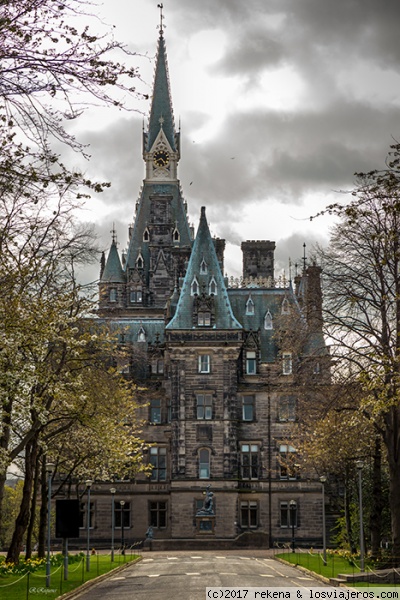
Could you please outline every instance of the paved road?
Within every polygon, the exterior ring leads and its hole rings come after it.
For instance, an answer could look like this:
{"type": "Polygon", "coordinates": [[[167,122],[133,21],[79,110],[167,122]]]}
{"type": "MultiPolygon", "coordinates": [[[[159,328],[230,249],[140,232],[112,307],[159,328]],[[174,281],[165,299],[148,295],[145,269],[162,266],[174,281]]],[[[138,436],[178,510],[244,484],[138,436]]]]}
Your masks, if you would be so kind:
{"type": "Polygon", "coordinates": [[[285,565],[261,553],[223,552],[194,552],[154,553],[144,554],[141,562],[130,566],[80,595],[78,600],[206,600],[206,587],[288,587],[307,588],[311,585],[321,587],[325,585],[308,576],[295,568],[285,565]]]}

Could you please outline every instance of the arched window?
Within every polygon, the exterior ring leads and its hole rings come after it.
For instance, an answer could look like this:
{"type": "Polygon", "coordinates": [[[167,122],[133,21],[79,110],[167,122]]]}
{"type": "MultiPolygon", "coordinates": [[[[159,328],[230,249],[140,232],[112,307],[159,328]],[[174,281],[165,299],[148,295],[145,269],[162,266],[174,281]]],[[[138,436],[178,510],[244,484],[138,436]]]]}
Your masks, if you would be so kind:
{"type": "Polygon", "coordinates": [[[146,333],[143,327],[140,327],[139,332],[138,330],[138,335],[137,340],[140,342],[145,342],[146,340],[146,333]]]}
{"type": "Polygon", "coordinates": [[[136,260],[136,265],[138,269],[143,269],[144,265],[144,261],[142,256],[140,252],[136,260]]]}
{"type": "Polygon", "coordinates": [[[200,265],[200,274],[207,274],[208,270],[208,266],[204,258],[203,256],[203,258],[200,265]]]}
{"type": "Polygon", "coordinates": [[[175,226],[172,237],[174,242],[179,242],[180,240],[180,236],[179,231],[175,226]]]}
{"type": "Polygon", "coordinates": [[[246,315],[253,315],[254,313],[254,303],[251,297],[250,295],[246,303],[246,315]]]}
{"type": "Polygon", "coordinates": [[[272,330],[273,328],[273,323],[272,316],[269,310],[268,310],[264,318],[264,329],[267,330],[272,330]]]}
{"type": "Polygon", "coordinates": [[[191,295],[198,295],[199,293],[199,285],[197,280],[195,276],[194,278],[191,285],[191,295]]]}
{"type": "Polygon", "coordinates": [[[150,241],[150,234],[148,229],[147,226],[143,234],[143,241],[148,242],[150,241]]]}
{"type": "Polygon", "coordinates": [[[109,297],[109,301],[112,302],[116,302],[117,300],[117,292],[116,288],[111,288],[110,290],[109,297]]]}
{"type": "Polygon", "coordinates": [[[210,453],[209,449],[203,448],[199,450],[199,478],[202,479],[209,479],[210,477],[210,453]]]}
{"type": "Polygon", "coordinates": [[[282,302],[281,310],[281,314],[290,314],[290,306],[289,302],[287,298],[284,298],[282,302]]]}
{"type": "Polygon", "coordinates": [[[217,285],[214,277],[212,277],[210,282],[209,285],[209,294],[217,295],[217,285]]]}

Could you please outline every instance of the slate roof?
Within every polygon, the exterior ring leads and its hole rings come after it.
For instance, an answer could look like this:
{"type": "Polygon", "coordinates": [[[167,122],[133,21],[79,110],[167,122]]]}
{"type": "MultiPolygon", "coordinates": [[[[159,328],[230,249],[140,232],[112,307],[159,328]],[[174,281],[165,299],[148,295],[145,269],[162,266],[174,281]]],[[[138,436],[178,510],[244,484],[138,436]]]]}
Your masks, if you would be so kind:
{"type": "Polygon", "coordinates": [[[151,207],[150,196],[155,195],[164,195],[173,197],[170,204],[171,212],[171,222],[175,223],[180,235],[179,247],[186,246],[191,247],[192,243],[189,224],[188,223],[179,184],[175,183],[157,184],[145,183],[141,195],[135,220],[132,236],[130,240],[126,260],[126,268],[134,268],[140,250],[144,260],[145,270],[147,274],[150,262],[149,242],[143,242],[143,234],[146,228],[150,223],[150,211],[151,207]]]}
{"type": "Polygon", "coordinates": [[[160,131],[160,117],[163,121],[162,126],[165,135],[173,151],[177,151],[175,130],[172,105],[169,80],[165,41],[163,35],[160,34],[158,45],[152,100],[145,150],[150,151],[160,131]]]}
{"type": "Polygon", "coordinates": [[[117,248],[116,243],[113,239],[110,249],[102,276],[100,280],[104,282],[117,283],[125,283],[125,275],[120,261],[119,254],[117,248]]]}
{"type": "MultiPolygon", "coordinates": [[[[199,226],[179,298],[175,314],[167,326],[167,330],[184,329],[193,329],[193,305],[194,297],[191,293],[192,282],[196,279],[199,287],[200,297],[203,291],[208,295],[210,282],[214,279],[216,286],[216,293],[214,297],[215,323],[212,329],[237,330],[243,328],[233,314],[224,280],[217,257],[215,246],[210,233],[205,214],[205,207],[202,206],[199,226]],[[201,265],[203,261],[206,266],[206,272],[202,272],[201,265]]],[[[206,330],[205,326],[200,329],[206,330]]]]}
{"type": "Polygon", "coordinates": [[[118,318],[111,321],[108,319],[98,319],[98,323],[105,323],[118,330],[123,334],[125,343],[139,344],[143,344],[143,342],[138,342],[138,338],[140,330],[143,329],[145,334],[145,342],[152,344],[163,343],[165,338],[164,334],[165,322],[163,319],[156,319],[146,318],[142,319],[118,318]]]}

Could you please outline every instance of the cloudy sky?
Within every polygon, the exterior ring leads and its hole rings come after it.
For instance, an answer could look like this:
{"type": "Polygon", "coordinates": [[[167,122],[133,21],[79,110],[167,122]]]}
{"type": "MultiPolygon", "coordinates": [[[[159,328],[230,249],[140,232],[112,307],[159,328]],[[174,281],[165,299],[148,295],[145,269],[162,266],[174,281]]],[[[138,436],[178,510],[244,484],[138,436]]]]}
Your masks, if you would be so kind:
{"type": "MultiPolygon", "coordinates": [[[[201,206],[205,204],[212,233],[227,240],[225,267],[229,275],[239,275],[241,270],[240,242],[246,239],[268,239],[276,241],[277,275],[288,269],[289,256],[293,263],[301,259],[304,241],[310,249],[314,241],[327,242],[330,223],[327,217],[310,221],[309,217],[332,201],[345,200],[340,192],[354,186],[354,172],[381,168],[393,139],[400,140],[400,2],[395,0],[213,0],[164,0],[164,22],[175,122],[181,123],[182,143],[179,175],[189,208],[190,221],[197,225],[201,206]]],[[[78,124],[80,140],[90,144],[91,162],[84,167],[91,176],[112,181],[112,188],[88,204],[84,218],[95,223],[103,248],[109,248],[111,227],[115,224],[120,250],[126,247],[128,229],[144,175],[144,165],[141,154],[141,134],[143,118],[147,122],[149,102],[137,99],[129,102],[131,112],[89,110],[78,124]]],[[[156,0],[104,0],[97,11],[115,26],[115,35],[137,54],[135,61],[143,76],[137,89],[145,94],[151,91],[160,12],[156,0]]]]}

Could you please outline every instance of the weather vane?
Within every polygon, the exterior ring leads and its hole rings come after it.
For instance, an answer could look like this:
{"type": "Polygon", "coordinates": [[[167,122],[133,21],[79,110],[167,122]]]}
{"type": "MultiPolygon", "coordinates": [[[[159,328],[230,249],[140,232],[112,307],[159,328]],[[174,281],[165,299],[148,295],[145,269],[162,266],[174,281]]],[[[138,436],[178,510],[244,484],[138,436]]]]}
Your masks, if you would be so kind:
{"type": "Polygon", "coordinates": [[[158,27],[160,31],[160,36],[164,35],[163,34],[164,29],[163,24],[164,17],[163,12],[163,4],[161,3],[156,6],[160,9],[160,24],[158,27]]]}

